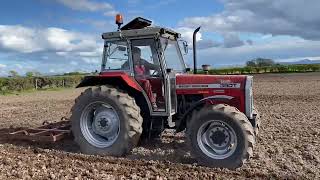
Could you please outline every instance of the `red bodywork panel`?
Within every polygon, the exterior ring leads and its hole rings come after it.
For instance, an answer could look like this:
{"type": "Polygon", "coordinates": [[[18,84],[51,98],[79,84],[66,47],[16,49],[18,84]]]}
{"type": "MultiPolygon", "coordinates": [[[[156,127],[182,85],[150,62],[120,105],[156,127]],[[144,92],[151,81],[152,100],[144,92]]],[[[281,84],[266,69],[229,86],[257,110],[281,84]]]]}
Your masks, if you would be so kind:
{"type": "Polygon", "coordinates": [[[142,90],[142,89],[137,83],[134,78],[130,76],[126,73],[122,71],[118,71],[120,72],[104,72],[100,73],[99,77],[105,78],[116,77],[120,77],[126,84],[135,89],[141,92],[142,90]]]}
{"type": "MultiPolygon", "coordinates": [[[[237,107],[241,112],[245,112],[245,90],[246,76],[242,75],[202,75],[185,74],[181,75],[176,75],[176,86],[177,84],[176,90],[177,94],[185,94],[183,95],[192,94],[200,94],[206,97],[214,96],[217,97],[221,97],[228,96],[233,97],[228,104],[237,107]]],[[[215,101],[215,103],[220,103],[219,101],[215,101]]]]}
{"type": "MultiPolygon", "coordinates": [[[[204,98],[209,97],[232,97],[232,99],[228,100],[227,104],[238,108],[241,112],[245,112],[245,91],[246,75],[201,75],[185,74],[181,74],[176,76],[176,89],[177,95],[203,95],[204,98]]],[[[121,78],[126,84],[135,89],[139,91],[144,91],[135,79],[124,72],[118,71],[120,72],[102,72],[98,77],[105,78],[109,78],[114,77],[121,78]]],[[[153,78],[149,79],[152,85],[153,92],[157,92],[158,96],[163,98],[162,90],[162,78],[157,79],[153,78]]],[[[216,103],[225,103],[225,100],[219,101],[221,100],[210,101],[209,99],[209,103],[215,104],[216,103]]]]}

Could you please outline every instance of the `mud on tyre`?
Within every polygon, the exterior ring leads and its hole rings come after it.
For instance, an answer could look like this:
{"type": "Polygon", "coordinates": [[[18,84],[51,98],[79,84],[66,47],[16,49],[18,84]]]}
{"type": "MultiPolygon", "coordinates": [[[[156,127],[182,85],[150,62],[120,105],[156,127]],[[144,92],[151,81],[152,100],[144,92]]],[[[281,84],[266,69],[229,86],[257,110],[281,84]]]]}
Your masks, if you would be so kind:
{"type": "Polygon", "coordinates": [[[199,164],[211,167],[219,167],[233,169],[237,168],[243,165],[243,163],[253,155],[253,150],[255,142],[255,137],[252,125],[244,114],[234,107],[222,104],[214,105],[213,106],[205,107],[199,110],[194,110],[187,124],[187,137],[191,147],[191,153],[198,160],[199,164]]]}
{"type": "Polygon", "coordinates": [[[132,97],[118,89],[110,86],[98,86],[86,89],[75,101],[72,111],[71,122],[72,120],[72,132],[76,142],[80,147],[81,152],[88,154],[122,156],[130,152],[138,143],[142,130],[142,124],[143,120],[140,114],[140,109],[132,97]]]}

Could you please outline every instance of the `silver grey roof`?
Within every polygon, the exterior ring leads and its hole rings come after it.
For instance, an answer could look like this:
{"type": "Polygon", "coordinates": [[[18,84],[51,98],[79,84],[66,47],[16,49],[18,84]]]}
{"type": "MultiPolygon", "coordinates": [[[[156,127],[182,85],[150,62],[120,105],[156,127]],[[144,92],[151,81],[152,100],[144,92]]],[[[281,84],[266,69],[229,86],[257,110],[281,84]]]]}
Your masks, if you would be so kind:
{"type": "Polygon", "coordinates": [[[179,38],[181,36],[180,33],[178,33],[170,29],[159,27],[145,27],[147,28],[138,29],[124,30],[120,31],[103,33],[102,36],[103,39],[107,39],[125,37],[136,37],[147,36],[158,35],[175,39],[179,38]],[[121,32],[121,36],[120,34],[121,32]]]}

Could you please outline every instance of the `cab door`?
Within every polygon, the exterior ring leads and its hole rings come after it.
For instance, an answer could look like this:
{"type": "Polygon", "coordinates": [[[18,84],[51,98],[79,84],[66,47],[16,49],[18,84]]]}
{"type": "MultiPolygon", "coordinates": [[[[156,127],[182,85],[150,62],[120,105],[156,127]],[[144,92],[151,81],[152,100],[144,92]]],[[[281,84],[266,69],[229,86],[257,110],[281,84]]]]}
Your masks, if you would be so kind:
{"type": "Polygon", "coordinates": [[[177,74],[182,73],[185,71],[185,66],[178,44],[176,40],[172,40],[165,38],[161,38],[162,53],[164,62],[165,69],[165,73],[166,93],[167,103],[169,115],[174,115],[177,111],[177,103],[176,84],[176,78],[177,74]]]}
{"type": "Polygon", "coordinates": [[[131,39],[131,47],[134,76],[137,81],[141,86],[145,93],[145,97],[148,98],[150,106],[150,110],[152,116],[166,116],[168,113],[168,109],[165,86],[165,75],[163,71],[163,67],[159,60],[159,55],[154,38],[147,38],[143,39],[131,39]]]}

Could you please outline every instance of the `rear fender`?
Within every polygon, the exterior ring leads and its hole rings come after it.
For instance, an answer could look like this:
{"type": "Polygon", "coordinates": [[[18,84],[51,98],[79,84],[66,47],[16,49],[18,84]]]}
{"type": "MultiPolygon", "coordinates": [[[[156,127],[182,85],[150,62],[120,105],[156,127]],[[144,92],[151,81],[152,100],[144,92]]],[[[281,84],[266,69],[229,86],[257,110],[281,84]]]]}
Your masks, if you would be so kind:
{"type": "Polygon", "coordinates": [[[120,73],[120,74],[111,75],[113,74],[107,75],[90,76],[86,76],[80,83],[77,87],[77,88],[82,87],[100,85],[106,84],[115,85],[123,85],[134,89],[140,92],[144,91],[143,90],[139,84],[130,76],[124,73],[124,74],[120,73]]]}
{"type": "Polygon", "coordinates": [[[233,99],[234,99],[234,97],[225,95],[213,95],[215,96],[210,96],[202,99],[192,105],[182,116],[178,121],[177,126],[177,132],[181,132],[182,131],[186,128],[188,117],[191,116],[193,110],[204,107],[206,105],[213,104],[217,104],[221,103],[230,104],[229,102],[233,99]]]}
{"type": "Polygon", "coordinates": [[[138,105],[140,106],[142,113],[147,113],[145,114],[151,115],[152,111],[150,100],[148,98],[145,92],[135,79],[125,73],[116,73],[118,74],[109,73],[107,74],[103,74],[96,76],[86,76],[80,83],[76,88],[92,86],[105,85],[111,85],[119,88],[126,92],[131,96],[134,97],[138,105]]]}

